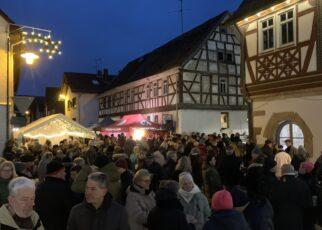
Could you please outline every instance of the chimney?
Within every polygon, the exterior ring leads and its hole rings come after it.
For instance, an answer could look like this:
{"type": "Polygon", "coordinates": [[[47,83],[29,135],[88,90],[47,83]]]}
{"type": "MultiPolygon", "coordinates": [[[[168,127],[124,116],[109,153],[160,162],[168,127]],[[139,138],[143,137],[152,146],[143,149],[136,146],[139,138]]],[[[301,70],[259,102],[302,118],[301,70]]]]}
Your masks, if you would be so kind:
{"type": "Polygon", "coordinates": [[[103,70],[103,80],[106,84],[109,80],[109,75],[108,70],[109,69],[105,68],[103,70]]]}

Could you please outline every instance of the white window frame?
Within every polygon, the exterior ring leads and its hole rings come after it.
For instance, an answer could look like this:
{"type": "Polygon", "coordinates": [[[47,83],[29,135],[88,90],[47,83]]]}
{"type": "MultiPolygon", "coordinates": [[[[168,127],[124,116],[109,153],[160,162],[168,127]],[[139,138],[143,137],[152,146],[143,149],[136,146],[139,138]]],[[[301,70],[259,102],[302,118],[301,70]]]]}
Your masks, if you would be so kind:
{"type": "Polygon", "coordinates": [[[283,47],[291,45],[296,43],[296,38],[297,30],[296,32],[297,17],[295,7],[291,7],[289,8],[284,10],[276,15],[277,19],[278,20],[276,20],[278,24],[277,23],[278,33],[277,40],[279,47],[283,47]],[[286,23],[292,20],[287,20],[282,23],[280,19],[280,15],[284,14],[290,12],[288,11],[293,11],[293,19],[292,17],[293,25],[293,40],[294,41],[283,44],[282,43],[282,24],[286,23]]]}
{"type": "MultiPolygon", "coordinates": [[[[263,53],[271,51],[276,49],[276,20],[275,15],[270,15],[262,19],[258,22],[259,34],[259,42],[258,40],[259,45],[259,49],[260,53],[263,53]],[[273,19],[273,27],[272,25],[273,31],[273,40],[274,44],[272,48],[269,48],[264,50],[263,43],[263,33],[262,22],[267,21],[270,19],[273,19]]],[[[268,30],[266,27],[265,30],[268,30]]]]}
{"type": "Polygon", "coordinates": [[[291,7],[284,9],[283,10],[283,11],[272,14],[269,15],[257,21],[258,35],[258,50],[259,54],[268,52],[273,51],[277,49],[297,43],[297,26],[296,28],[297,22],[297,12],[295,6],[291,6],[291,7]],[[281,26],[280,15],[288,12],[290,11],[293,10],[293,35],[294,37],[293,42],[285,43],[287,44],[282,44],[282,33],[281,26]],[[273,18],[273,22],[274,44],[273,48],[268,49],[264,50],[263,47],[263,36],[262,32],[263,32],[262,26],[262,22],[267,20],[271,18],[273,18]]]}

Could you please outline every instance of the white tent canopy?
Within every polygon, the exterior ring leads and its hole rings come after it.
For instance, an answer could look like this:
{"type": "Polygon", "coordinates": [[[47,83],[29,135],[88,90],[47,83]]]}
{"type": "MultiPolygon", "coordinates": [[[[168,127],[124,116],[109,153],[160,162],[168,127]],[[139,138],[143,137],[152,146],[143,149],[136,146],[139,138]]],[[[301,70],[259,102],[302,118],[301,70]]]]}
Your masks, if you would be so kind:
{"type": "Polygon", "coordinates": [[[44,143],[48,138],[54,144],[64,139],[66,139],[70,136],[85,138],[94,139],[96,135],[91,131],[74,121],[68,118],[62,114],[54,114],[37,120],[31,123],[14,133],[14,138],[21,138],[22,136],[35,139],[38,139],[40,143],[44,143]]]}

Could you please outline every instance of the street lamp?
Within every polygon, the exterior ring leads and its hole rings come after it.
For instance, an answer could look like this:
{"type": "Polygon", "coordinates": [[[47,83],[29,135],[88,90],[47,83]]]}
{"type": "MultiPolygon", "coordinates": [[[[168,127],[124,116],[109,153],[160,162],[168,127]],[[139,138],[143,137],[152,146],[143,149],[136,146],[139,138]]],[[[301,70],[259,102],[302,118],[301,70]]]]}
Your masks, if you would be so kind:
{"type": "Polygon", "coordinates": [[[61,45],[61,41],[53,41],[51,37],[51,31],[49,30],[27,26],[14,24],[10,23],[8,27],[7,32],[7,82],[6,89],[7,87],[6,104],[6,139],[8,140],[10,136],[10,105],[9,107],[10,99],[10,54],[13,53],[14,47],[20,45],[24,47],[31,46],[32,48],[31,50],[27,50],[19,55],[26,60],[26,64],[31,65],[35,62],[34,61],[40,58],[35,49],[40,47],[39,52],[48,51],[48,59],[53,59],[53,55],[56,54],[61,55],[60,47],[61,45]],[[11,42],[11,37],[15,35],[19,35],[19,39],[11,42]],[[15,30],[11,31],[11,26],[18,27],[15,30]]]}
{"type": "Polygon", "coordinates": [[[31,52],[27,52],[22,54],[21,53],[21,57],[25,59],[26,63],[26,64],[31,65],[33,64],[36,59],[39,59],[39,56],[36,54],[31,52]]]}

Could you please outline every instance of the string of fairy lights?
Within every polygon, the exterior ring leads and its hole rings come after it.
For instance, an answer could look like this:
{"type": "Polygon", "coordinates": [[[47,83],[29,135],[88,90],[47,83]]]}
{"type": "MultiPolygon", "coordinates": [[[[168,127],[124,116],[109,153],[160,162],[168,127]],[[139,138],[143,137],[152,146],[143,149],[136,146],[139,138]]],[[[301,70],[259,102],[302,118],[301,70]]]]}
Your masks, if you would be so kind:
{"type": "Polygon", "coordinates": [[[22,44],[28,45],[29,44],[33,45],[37,45],[38,49],[39,52],[47,55],[49,59],[54,59],[52,58],[56,55],[62,55],[62,51],[60,50],[62,43],[61,41],[54,41],[51,36],[50,32],[42,33],[38,31],[34,30],[28,31],[25,30],[21,31],[22,40],[22,44]]]}

